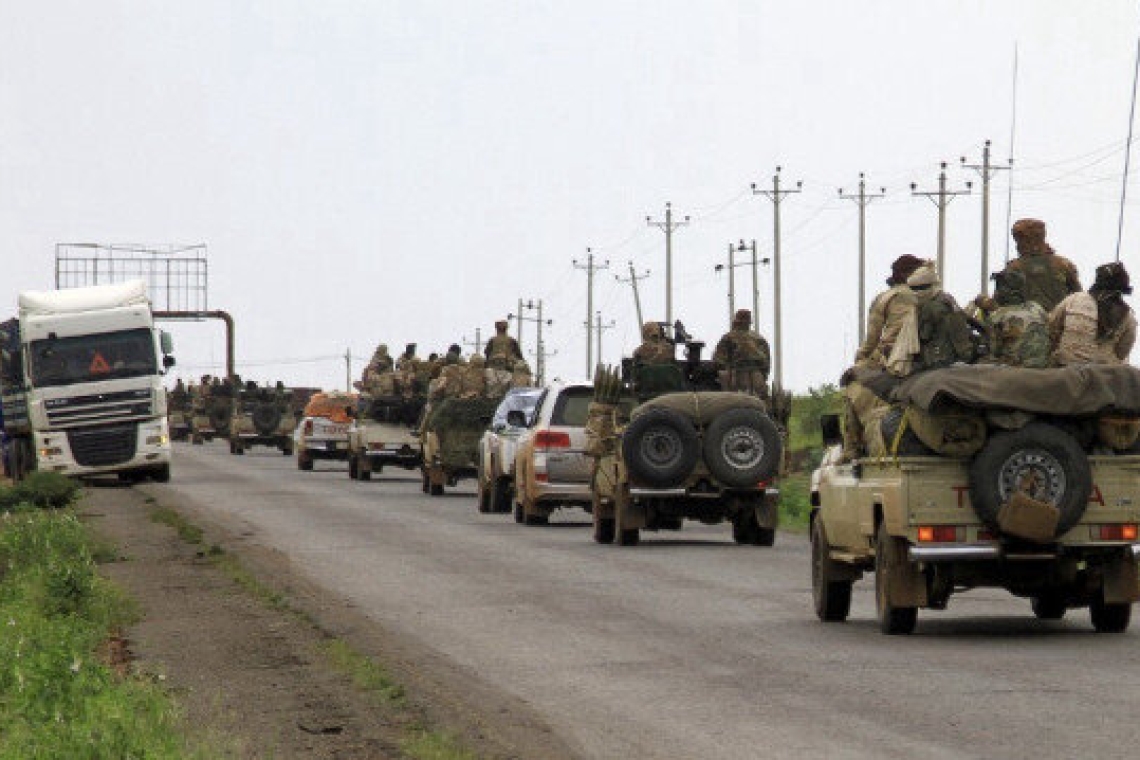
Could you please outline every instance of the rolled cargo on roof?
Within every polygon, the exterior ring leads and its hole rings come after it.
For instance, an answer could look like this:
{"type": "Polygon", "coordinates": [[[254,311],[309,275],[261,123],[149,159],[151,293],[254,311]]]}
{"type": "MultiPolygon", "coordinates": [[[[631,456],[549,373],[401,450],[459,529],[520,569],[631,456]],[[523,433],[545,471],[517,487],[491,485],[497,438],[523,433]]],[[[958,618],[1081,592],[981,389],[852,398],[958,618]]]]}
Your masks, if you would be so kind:
{"type": "Polygon", "coordinates": [[[90,310],[148,304],[146,284],[144,280],[138,279],[121,283],[48,291],[28,291],[18,294],[18,307],[21,315],[54,314],[86,311],[90,310]]]}

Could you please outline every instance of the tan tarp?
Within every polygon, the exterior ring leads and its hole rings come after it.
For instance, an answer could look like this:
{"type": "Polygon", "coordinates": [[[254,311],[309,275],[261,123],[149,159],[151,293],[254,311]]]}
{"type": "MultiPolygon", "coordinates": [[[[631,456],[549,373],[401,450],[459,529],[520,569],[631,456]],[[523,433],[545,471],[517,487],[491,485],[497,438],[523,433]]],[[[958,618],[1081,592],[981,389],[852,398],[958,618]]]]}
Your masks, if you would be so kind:
{"type": "Polygon", "coordinates": [[[732,392],[705,391],[703,392],[672,393],[657,397],[637,407],[631,415],[635,418],[647,410],[655,408],[667,408],[680,412],[699,426],[705,426],[721,413],[729,409],[738,408],[753,408],[765,413],[767,407],[762,400],[749,394],[732,392]]]}
{"type": "Polygon", "coordinates": [[[958,365],[921,373],[904,381],[893,393],[893,399],[936,413],[955,403],[979,409],[1014,409],[1034,413],[1065,416],[1093,415],[1105,412],[1140,415],[1140,370],[1126,365],[1082,365],[1059,368],[1034,369],[992,365],[958,365]]]}

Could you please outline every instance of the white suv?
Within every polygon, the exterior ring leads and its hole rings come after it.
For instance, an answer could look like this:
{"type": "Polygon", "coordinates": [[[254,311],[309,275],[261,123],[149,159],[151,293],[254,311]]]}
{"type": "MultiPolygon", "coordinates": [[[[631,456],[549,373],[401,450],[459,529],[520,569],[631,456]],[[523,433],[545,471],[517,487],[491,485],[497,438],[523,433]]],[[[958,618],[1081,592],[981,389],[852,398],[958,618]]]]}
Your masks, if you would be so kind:
{"type": "MultiPolygon", "coordinates": [[[[593,461],[587,454],[586,426],[589,405],[593,400],[593,388],[590,382],[556,382],[544,388],[533,415],[527,421],[527,430],[520,438],[515,459],[515,492],[514,515],[516,522],[532,525],[547,524],[550,513],[556,508],[567,506],[579,506],[589,511],[591,507],[590,481],[593,461]]],[[[520,421],[516,412],[512,417],[520,421]]]]}

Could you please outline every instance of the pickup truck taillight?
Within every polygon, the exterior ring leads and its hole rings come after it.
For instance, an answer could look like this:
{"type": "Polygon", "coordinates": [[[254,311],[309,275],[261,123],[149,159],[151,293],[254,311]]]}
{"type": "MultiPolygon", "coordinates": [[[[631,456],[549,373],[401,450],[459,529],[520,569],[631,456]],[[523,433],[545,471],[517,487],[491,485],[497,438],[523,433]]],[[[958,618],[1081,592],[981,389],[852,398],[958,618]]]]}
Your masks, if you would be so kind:
{"type": "Polygon", "coordinates": [[[1138,526],[1135,524],[1116,524],[1112,525],[1101,525],[1099,529],[1099,540],[1125,541],[1136,541],[1138,533],[1138,526]]]}
{"type": "Polygon", "coordinates": [[[312,436],[314,428],[313,423],[311,419],[305,421],[303,428],[303,434],[307,436],[312,436]]]}
{"type": "Polygon", "coordinates": [[[568,433],[545,430],[535,432],[535,445],[536,449],[548,450],[555,449],[568,449],[571,445],[570,437],[568,433]]]}
{"type": "Polygon", "coordinates": [[[959,526],[919,526],[917,530],[917,538],[919,542],[929,542],[946,543],[960,541],[964,540],[964,536],[965,530],[959,526]]]}

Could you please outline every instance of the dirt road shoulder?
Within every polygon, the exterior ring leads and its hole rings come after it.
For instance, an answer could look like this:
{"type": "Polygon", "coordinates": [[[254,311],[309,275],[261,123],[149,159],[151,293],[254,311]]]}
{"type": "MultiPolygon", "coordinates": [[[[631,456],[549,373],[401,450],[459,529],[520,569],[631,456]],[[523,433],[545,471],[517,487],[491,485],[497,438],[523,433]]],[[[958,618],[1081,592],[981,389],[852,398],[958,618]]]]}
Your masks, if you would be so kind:
{"type": "Polygon", "coordinates": [[[314,587],[292,573],[288,560],[277,553],[249,545],[211,525],[192,525],[183,519],[175,498],[158,485],[131,488],[97,487],[87,490],[80,509],[97,533],[118,548],[119,561],[102,566],[107,575],[139,602],[144,619],[127,634],[139,669],[165,678],[185,711],[189,724],[239,757],[390,758],[423,756],[509,758],[571,758],[575,756],[522,701],[486,685],[475,675],[410,641],[394,636],[325,589],[314,587]]]}

